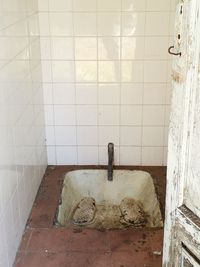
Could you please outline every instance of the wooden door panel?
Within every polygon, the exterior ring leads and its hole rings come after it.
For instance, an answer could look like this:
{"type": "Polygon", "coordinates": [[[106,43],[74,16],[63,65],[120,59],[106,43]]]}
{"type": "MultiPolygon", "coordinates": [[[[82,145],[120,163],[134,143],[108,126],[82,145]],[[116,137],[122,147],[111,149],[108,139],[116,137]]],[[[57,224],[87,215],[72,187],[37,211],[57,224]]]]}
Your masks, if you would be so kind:
{"type": "MultiPolygon", "coordinates": [[[[188,162],[187,170],[185,176],[186,174],[186,182],[184,196],[184,204],[195,214],[200,218],[200,97],[199,74],[199,67],[196,70],[196,76],[194,72],[194,77],[197,81],[195,82],[198,87],[194,88],[192,104],[191,105],[191,112],[190,121],[190,129],[188,130],[189,136],[188,162]]],[[[199,64],[200,66],[199,62],[195,62],[199,64]]]]}
{"type": "Polygon", "coordinates": [[[176,16],[175,39],[175,46],[182,54],[180,58],[174,58],[172,79],[173,83],[172,110],[169,131],[169,145],[167,185],[166,211],[164,244],[163,255],[163,267],[200,267],[200,78],[200,8],[200,0],[179,0],[176,16]]]}
{"type": "Polygon", "coordinates": [[[184,248],[182,250],[182,258],[181,267],[200,267],[199,260],[198,260],[192,255],[184,248]]]}

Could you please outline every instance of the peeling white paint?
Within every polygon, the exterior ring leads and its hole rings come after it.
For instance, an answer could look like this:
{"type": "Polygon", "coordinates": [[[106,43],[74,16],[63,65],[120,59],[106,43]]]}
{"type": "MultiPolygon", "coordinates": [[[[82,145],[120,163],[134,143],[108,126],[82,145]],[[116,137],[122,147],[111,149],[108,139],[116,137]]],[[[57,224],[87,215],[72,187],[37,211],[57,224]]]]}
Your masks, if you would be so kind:
{"type": "Polygon", "coordinates": [[[200,161],[200,99],[199,66],[200,44],[200,17],[199,19],[200,4],[200,0],[181,0],[177,5],[175,33],[175,48],[182,53],[182,56],[174,59],[173,68],[173,86],[172,109],[169,134],[169,151],[168,164],[167,187],[165,233],[163,253],[163,267],[196,266],[200,266],[194,257],[200,259],[200,229],[196,224],[200,219],[200,161]],[[183,212],[178,208],[184,205],[191,210],[195,220],[192,222],[188,212],[183,212]],[[191,253],[185,252],[183,248],[183,244],[186,246],[191,253]],[[178,34],[181,34],[181,39],[177,41],[178,34]],[[180,9],[183,11],[181,15],[180,9]]]}

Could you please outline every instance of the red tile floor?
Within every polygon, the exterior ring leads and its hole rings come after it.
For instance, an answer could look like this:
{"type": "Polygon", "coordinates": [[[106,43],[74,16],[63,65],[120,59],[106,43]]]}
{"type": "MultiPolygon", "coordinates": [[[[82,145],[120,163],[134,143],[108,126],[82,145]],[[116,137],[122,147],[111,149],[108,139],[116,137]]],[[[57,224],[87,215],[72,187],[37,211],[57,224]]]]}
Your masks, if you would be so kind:
{"type": "MultiPolygon", "coordinates": [[[[78,167],[72,167],[60,166],[58,167],[48,167],[39,190],[20,245],[14,266],[17,267],[161,267],[162,257],[160,253],[162,251],[163,229],[149,229],[119,230],[111,230],[101,231],[92,229],[62,228],[55,228],[54,221],[61,191],[64,174],[73,169],[78,169],[78,167]]],[[[138,167],[138,169],[149,171],[153,176],[159,199],[161,203],[162,211],[164,214],[165,182],[166,169],[161,167],[138,167]]]]}

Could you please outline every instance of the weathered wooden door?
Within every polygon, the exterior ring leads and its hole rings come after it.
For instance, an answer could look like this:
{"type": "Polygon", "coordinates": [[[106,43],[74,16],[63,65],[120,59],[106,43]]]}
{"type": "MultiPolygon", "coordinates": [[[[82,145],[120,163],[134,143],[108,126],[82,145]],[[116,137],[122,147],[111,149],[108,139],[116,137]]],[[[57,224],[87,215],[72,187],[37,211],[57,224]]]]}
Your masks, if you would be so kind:
{"type": "Polygon", "coordinates": [[[181,52],[181,55],[174,56],[172,71],[173,88],[172,105],[169,134],[168,174],[167,179],[166,219],[165,224],[165,232],[163,254],[163,267],[200,267],[200,13],[200,0],[179,0],[177,4],[176,21],[174,45],[175,52],[181,52]]]}

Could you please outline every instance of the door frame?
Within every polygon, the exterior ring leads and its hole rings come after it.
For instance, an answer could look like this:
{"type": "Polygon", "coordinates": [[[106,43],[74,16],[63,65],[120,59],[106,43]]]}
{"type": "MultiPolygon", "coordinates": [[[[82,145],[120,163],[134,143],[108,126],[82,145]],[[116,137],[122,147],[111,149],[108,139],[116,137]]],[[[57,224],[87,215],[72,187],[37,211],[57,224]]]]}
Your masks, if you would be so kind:
{"type": "MultiPolygon", "coordinates": [[[[163,258],[163,267],[176,267],[181,266],[181,258],[183,247],[182,241],[190,249],[194,252],[196,256],[200,258],[200,222],[198,228],[197,218],[194,218],[194,214],[189,212],[184,206],[184,187],[188,170],[188,164],[189,150],[192,133],[196,91],[200,90],[199,77],[200,25],[199,10],[200,12],[200,0],[179,0],[179,4],[181,3],[186,6],[188,14],[187,32],[187,38],[186,42],[187,46],[187,53],[182,55],[185,59],[185,64],[183,72],[184,74],[181,79],[174,79],[181,74],[176,73],[172,75],[173,79],[172,84],[173,89],[172,102],[172,107],[170,120],[169,133],[168,158],[167,179],[166,208],[166,213],[164,235],[163,258]],[[195,236],[194,240],[190,240],[191,235],[195,236]]],[[[174,58],[173,65],[174,67],[177,63],[177,58],[174,58]]],[[[176,23],[179,24],[179,18],[176,16],[176,23]]]]}

